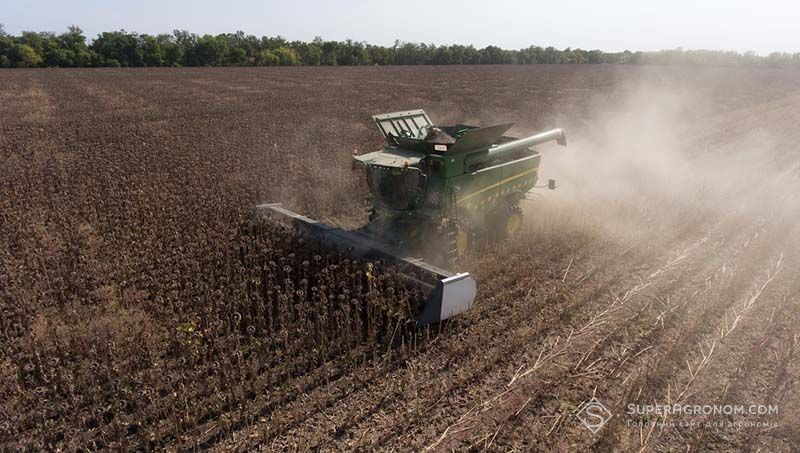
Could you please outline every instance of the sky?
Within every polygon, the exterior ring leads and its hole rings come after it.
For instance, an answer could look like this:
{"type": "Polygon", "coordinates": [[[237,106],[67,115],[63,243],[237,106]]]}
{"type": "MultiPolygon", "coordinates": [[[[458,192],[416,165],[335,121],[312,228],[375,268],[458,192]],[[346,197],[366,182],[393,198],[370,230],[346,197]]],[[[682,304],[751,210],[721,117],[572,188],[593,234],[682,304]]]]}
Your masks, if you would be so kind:
{"type": "Polygon", "coordinates": [[[203,35],[241,31],[259,36],[282,36],[290,40],[311,40],[316,36],[332,40],[350,39],[389,46],[396,40],[439,44],[472,44],[478,47],[496,45],[510,50],[536,45],[617,51],[628,49],[645,51],[677,48],[752,51],[763,55],[773,51],[800,52],[800,1],[794,0],[695,0],[650,1],[646,0],[509,0],[408,0],[387,2],[378,0],[292,0],[276,1],[238,0],[140,0],[136,1],[90,0],[38,0],[34,3],[0,0],[0,20],[8,33],[18,34],[23,30],[63,32],[71,24],[79,25],[90,39],[103,31],[124,30],[150,34],[168,33],[177,28],[203,35]]]}

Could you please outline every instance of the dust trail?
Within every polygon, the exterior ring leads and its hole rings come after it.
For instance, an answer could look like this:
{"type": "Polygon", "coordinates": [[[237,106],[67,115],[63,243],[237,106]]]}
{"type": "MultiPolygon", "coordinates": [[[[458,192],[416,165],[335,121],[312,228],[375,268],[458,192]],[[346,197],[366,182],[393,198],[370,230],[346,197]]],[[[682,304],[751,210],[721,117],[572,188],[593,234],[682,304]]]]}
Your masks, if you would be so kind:
{"type": "Polygon", "coordinates": [[[707,115],[701,91],[671,90],[644,83],[628,92],[624,98],[598,105],[581,127],[567,128],[570,147],[545,149],[542,164],[542,178],[557,178],[559,189],[554,192],[543,192],[543,201],[527,205],[532,214],[552,216],[551,222],[561,227],[584,228],[622,243],[653,242],[671,235],[677,229],[703,229],[721,215],[732,215],[750,219],[777,215],[785,219],[800,219],[800,202],[796,194],[800,193],[800,158],[795,151],[792,122],[784,119],[789,112],[795,115],[800,111],[800,98],[792,97],[760,105],[754,114],[751,109],[707,115]]]}

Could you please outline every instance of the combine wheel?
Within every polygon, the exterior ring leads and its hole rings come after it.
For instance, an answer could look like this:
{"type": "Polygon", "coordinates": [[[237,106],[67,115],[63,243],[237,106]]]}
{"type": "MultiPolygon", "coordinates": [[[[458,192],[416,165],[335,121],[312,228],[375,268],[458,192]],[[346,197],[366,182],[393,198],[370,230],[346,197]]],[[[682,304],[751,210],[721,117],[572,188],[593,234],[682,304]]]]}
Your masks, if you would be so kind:
{"type": "Polygon", "coordinates": [[[456,242],[456,251],[458,258],[462,258],[466,254],[470,247],[470,232],[468,228],[464,223],[457,223],[456,226],[457,231],[456,242]]]}
{"type": "Polygon", "coordinates": [[[494,236],[497,241],[516,238],[521,228],[523,220],[523,213],[519,206],[510,204],[498,207],[493,217],[493,229],[494,236]]]}
{"type": "Polygon", "coordinates": [[[516,237],[520,230],[522,225],[523,217],[522,209],[518,206],[512,206],[508,208],[508,213],[505,228],[505,238],[512,238],[516,237]]]}
{"type": "Polygon", "coordinates": [[[470,251],[473,245],[473,241],[472,232],[468,222],[462,219],[456,219],[447,223],[445,230],[446,255],[445,260],[448,265],[454,265],[470,251]]]}

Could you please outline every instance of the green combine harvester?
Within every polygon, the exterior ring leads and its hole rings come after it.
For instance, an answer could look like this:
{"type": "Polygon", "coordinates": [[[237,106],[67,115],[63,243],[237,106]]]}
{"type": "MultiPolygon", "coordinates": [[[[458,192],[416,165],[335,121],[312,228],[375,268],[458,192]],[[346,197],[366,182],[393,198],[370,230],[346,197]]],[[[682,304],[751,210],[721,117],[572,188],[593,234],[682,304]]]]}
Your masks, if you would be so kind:
{"type": "MultiPolygon", "coordinates": [[[[470,309],[476,296],[476,283],[467,272],[453,273],[443,268],[455,269],[466,254],[501,240],[513,238],[521,229],[523,213],[518,204],[537,183],[541,154],[531,147],[552,141],[566,146],[566,136],[561,128],[520,139],[504,135],[513,124],[479,127],[464,125],[434,126],[423,109],[378,115],[372,117],[387,142],[382,150],[353,157],[354,166],[364,168],[370,192],[371,207],[368,224],[357,230],[346,230],[326,225],[286,209],[278,203],[257,206],[255,212],[289,221],[298,229],[330,245],[348,250],[353,255],[369,261],[378,261],[393,265],[410,281],[425,288],[428,297],[422,301],[418,327],[438,322],[470,309]]],[[[546,187],[554,190],[555,182],[551,179],[546,187]]]]}

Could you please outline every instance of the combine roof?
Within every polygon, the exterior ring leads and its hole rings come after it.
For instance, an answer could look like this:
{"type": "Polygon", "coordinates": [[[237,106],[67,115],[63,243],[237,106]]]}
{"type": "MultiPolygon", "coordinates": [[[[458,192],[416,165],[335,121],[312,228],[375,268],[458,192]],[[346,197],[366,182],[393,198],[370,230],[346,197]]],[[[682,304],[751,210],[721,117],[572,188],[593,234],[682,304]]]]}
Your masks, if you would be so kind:
{"type": "Polygon", "coordinates": [[[417,164],[425,158],[425,154],[421,152],[408,150],[397,148],[385,148],[384,150],[373,152],[366,154],[353,156],[355,160],[359,161],[365,164],[392,167],[400,167],[413,166],[417,164]]]}
{"type": "Polygon", "coordinates": [[[420,129],[426,126],[431,126],[432,124],[428,116],[422,109],[415,110],[396,112],[378,115],[372,117],[381,132],[387,139],[391,136],[396,137],[401,137],[416,138],[419,134],[420,129]]]}

